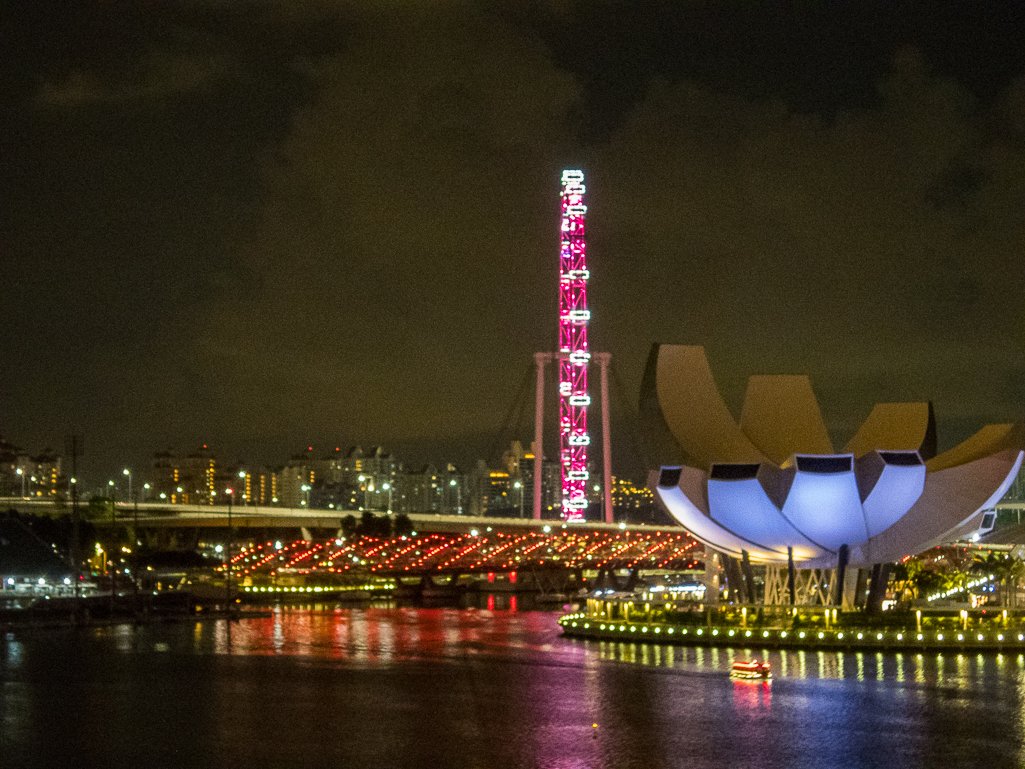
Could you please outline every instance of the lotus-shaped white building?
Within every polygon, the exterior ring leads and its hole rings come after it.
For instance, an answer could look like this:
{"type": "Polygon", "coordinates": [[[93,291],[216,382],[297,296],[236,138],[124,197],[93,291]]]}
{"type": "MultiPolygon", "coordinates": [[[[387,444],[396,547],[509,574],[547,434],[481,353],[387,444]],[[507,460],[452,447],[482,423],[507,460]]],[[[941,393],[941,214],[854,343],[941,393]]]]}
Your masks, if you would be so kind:
{"type": "Polygon", "coordinates": [[[803,567],[834,567],[841,549],[846,544],[852,567],[891,562],[993,526],[993,507],[1007,491],[1023,461],[1023,429],[1019,424],[989,425],[953,449],[937,455],[935,421],[930,403],[889,403],[876,405],[863,425],[839,453],[832,444],[807,376],[753,376],[749,379],[739,426],[717,391],[703,346],[655,345],[642,388],[642,410],[656,443],[659,468],[650,473],[649,484],[666,510],[707,547],[739,559],[745,552],[754,563],[787,563],[789,554],[803,567]]]}

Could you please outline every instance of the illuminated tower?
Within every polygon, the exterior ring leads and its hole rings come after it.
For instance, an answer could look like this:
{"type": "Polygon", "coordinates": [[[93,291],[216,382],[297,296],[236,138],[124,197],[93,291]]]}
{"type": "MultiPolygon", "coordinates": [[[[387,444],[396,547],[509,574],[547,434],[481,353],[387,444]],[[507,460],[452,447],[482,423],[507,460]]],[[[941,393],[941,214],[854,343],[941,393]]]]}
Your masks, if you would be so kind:
{"type": "Polygon", "coordinates": [[[586,207],[582,201],[585,191],[583,171],[564,170],[562,176],[559,329],[559,404],[560,457],[562,488],[562,515],[565,520],[582,520],[587,504],[586,488],[588,479],[587,450],[590,440],[587,428],[587,412],[590,401],[587,378],[590,356],[587,339],[587,325],[591,315],[587,308],[586,287],[589,274],[586,266],[585,221],[586,207]]]}

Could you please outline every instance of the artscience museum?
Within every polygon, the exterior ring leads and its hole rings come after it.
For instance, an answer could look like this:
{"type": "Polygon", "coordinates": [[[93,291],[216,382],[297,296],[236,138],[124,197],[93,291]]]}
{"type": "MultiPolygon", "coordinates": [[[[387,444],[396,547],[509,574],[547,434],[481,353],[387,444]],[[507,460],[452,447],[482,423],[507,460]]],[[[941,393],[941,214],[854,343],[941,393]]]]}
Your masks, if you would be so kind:
{"type": "Polygon", "coordinates": [[[839,559],[857,567],[890,562],[993,528],[993,509],[1012,483],[1022,462],[1025,434],[1020,424],[988,425],[959,445],[938,455],[935,419],[931,403],[878,403],[850,441],[838,450],[831,441],[807,375],[751,376],[738,424],[716,388],[703,346],[655,345],[650,356],[641,395],[642,414],[658,455],[648,482],[662,506],[694,536],[714,551],[753,563],[797,563],[803,568],[831,568],[839,559]]]}

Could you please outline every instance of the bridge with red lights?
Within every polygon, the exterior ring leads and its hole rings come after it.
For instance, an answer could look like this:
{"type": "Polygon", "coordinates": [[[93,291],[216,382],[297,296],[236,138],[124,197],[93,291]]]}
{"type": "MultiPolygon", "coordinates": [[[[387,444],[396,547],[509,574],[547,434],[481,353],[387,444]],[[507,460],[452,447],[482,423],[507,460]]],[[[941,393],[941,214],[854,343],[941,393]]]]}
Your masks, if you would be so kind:
{"type": "Polygon", "coordinates": [[[510,533],[446,534],[438,533],[382,539],[366,537],[351,540],[333,539],[325,541],[298,540],[291,542],[269,541],[244,548],[231,558],[234,577],[257,581],[261,578],[275,578],[286,575],[303,575],[324,577],[373,576],[396,578],[426,575],[446,575],[551,571],[581,574],[585,571],[610,572],[624,569],[634,571],[682,571],[698,568],[704,558],[700,543],[681,530],[625,531],[608,532],[554,529],[550,534],[531,531],[510,533]]]}

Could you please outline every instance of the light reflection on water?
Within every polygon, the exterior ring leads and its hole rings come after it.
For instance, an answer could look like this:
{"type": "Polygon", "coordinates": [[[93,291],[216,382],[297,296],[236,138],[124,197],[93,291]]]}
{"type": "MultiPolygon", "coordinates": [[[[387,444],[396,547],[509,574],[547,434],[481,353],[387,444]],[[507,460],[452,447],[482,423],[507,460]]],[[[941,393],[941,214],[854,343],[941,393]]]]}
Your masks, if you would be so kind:
{"type": "Polygon", "coordinates": [[[265,616],[159,625],[100,627],[83,630],[8,633],[0,639],[0,754],[18,758],[11,766],[54,766],[59,746],[83,741],[90,751],[82,765],[287,765],[291,755],[313,744],[339,760],[323,760],[325,766],[627,767],[740,766],[758,767],[1021,766],[1025,708],[1025,656],[775,650],[669,646],[621,641],[586,641],[563,638],[552,613],[387,607],[347,608],[329,604],[275,607],[265,616]],[[772,664],[773,681],[731,681],[727,674],[735,659],[764,658],[772,664]],[[182,754],[181,733],[194,734],[195,753],[182,754]],[[124,744],[136,753],[121,755],[124,744]]]}
{"type": "Polygon", "coordinates": [[[893,653],[849,651],[821,651],[717,648],[713,647],[672,647],[639,642],[599,641],[573,641],[589,654],[596,654],[602,660],[692,671],[716,673],[728,672],[734,660],[763,659],[769,661],[775,679],[818,679],[825,680],[890,681],[901,684],[975,686],[988,678],[1010,676],[1025,686],[1025,654],[963,654],[948,651],[931,653],[893,653]]]}
{"type": "MultiPolygon", "coordinates": [[[[561,638],[552,624],[553,614],[476,610],[398,608],[387,607],[352,609],[326,604],[276,606],[268,617],[249,618],[228,625],[224,621],[195,623],[191,652],[250,656],[271,655],[333,660],[361,666],[386,666],[397,661],[484,657],[524,657],[562,664],[592,665],[609,662],[706,674],[726,674],[736,659],[762,658],[771,663],[774,680],[851,680],[976,690],[994,677],[1011,678],[1025,689],[1025,655],[934,653],[756,650],[710,647],[686,647],[622,641],[586,641],[561,638]]],[[[120,652],[134,651],[139,629],[128,626],[94,629],[97,639],[106,636],[120,652]]],[[[8,644],[8,654],[18,655],[18,644],[8,644]]]]}

